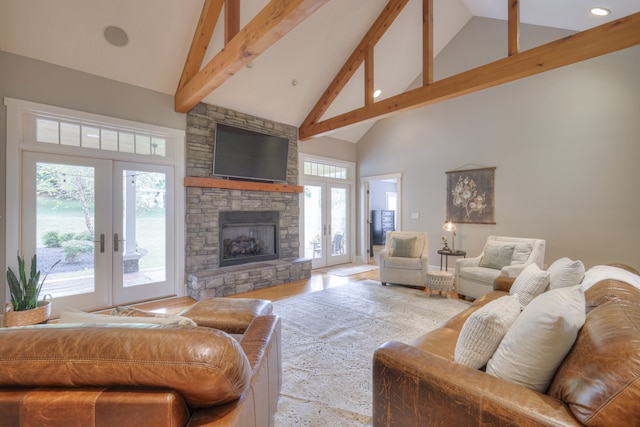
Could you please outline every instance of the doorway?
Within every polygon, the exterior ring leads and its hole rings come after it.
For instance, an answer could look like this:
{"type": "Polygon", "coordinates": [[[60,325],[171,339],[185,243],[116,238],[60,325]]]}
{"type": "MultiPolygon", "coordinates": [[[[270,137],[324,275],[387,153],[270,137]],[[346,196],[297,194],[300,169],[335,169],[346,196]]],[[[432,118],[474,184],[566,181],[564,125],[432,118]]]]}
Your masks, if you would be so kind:
{"type": "Polygon", "coordinates": [[[401,188],[402,174],[385,175],[366,177],[361,177],[361,199],[362,203],[361,222],[361,237],[360,241],[362,245],[363,262],[378,264],[378,254],[384,247],[386,231],[395,230],[401,230],[401,199],[402,195],[401,188]]]}
{"type": "Polygon", "coordinates": [[[353,260],[354,256],[356,220],[355,209],[355,163],[315,156],[301,153],[299,157],[300,173],[300,183],[304,189],[300,199],[301,220],[300,225],[300,254],[306,258],[311,259],[313,269],[348,263],[353,260]]]}
{"type": "Polygon", "coordinates": [[[55,302],[55,314],[64,306],[88,310],[166,296],[174,294],[174,287],[168,277],[173,277],[173,236],[173,195],[167,188],[173,188],[173,172],[172,167],[32,152],[24,152],[22,170],[23,193],[21,201],[24,214],[20,232],[24,252],[37,254],[38,266],[43,275],[50,271],[42,290],[42,295],[50,294],[55,302]]]}
{"type": "Polygon", "coordinates": [[[349,186],[344,184],[321,182],[308,182],[304,187],[304,204],[303,208],[304,214],[304,235],[307,242],[305,246],[305,257],[312,259],[312,268],[320,268],[349,262],[351,249],[347,237],[350,233],[349,214],[349,186]]]}

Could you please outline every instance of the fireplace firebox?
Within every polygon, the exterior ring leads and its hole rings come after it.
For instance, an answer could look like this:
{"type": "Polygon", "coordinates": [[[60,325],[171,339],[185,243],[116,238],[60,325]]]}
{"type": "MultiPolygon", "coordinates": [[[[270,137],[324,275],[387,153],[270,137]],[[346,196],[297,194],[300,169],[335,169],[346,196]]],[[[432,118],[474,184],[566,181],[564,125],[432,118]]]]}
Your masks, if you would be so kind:
{"type": "Polygon", "coordinates": [[[279,259],[279,211],[221,211],[219,215],[220,267],[263,261],[279,259]]]}

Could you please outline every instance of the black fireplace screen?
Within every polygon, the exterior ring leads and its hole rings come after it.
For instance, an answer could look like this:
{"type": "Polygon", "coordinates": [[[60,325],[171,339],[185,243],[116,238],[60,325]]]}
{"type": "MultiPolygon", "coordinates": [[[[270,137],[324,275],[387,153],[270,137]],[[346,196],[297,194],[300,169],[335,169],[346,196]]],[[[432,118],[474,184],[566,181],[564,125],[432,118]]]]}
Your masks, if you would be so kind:
{"type": "Polygon", "coordinates": [[[234,265],[252,262],[271,260],[279,258],[279,213],[275,211],[221,211],[220,216],[220,266],[234,265]]]}

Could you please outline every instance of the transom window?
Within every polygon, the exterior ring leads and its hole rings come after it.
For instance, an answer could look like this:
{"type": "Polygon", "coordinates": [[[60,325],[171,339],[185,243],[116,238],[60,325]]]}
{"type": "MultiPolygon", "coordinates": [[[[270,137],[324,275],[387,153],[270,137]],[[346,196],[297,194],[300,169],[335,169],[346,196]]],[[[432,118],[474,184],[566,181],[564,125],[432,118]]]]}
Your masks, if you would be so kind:
{"type": "Polygon", "coordinates": [[[304,175],[315,176],[320,177],[340,179],[346,180],[349,179],[348,172],[348,168],[343,166],[336,165],[313,160],[304,160],[304,164],[303,171],[304,175]]]}
{"type": "Polygon", "coordinates": [[[165,157],[167,141],[163,138],[147,134],[108,128],[48,118],[36,118],[36,142],[88,148],[92,149],[132,153],[144,155],[165,157]]]}

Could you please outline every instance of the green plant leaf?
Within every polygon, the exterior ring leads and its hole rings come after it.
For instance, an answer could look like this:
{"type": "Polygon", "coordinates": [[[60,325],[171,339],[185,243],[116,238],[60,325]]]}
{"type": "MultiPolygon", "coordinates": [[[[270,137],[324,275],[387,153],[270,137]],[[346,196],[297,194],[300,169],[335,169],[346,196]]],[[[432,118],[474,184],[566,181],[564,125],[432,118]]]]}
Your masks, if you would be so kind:
{"type": "Polygon", "coordinates": [[[7,280],[9,287],[13,306],[15,311],[22,311],[37,308],[38,299],[46,278],[51,270],[61,261],[59,260],[53,264],[41,282],[40,279],[41,273],[37,268],[37,258],[35,254],[31,260],[31,264],[28,278],[27,279],[24,259],[18,253],[18,275],[16,275],[10,267],[7,270],[7,280]]]}

